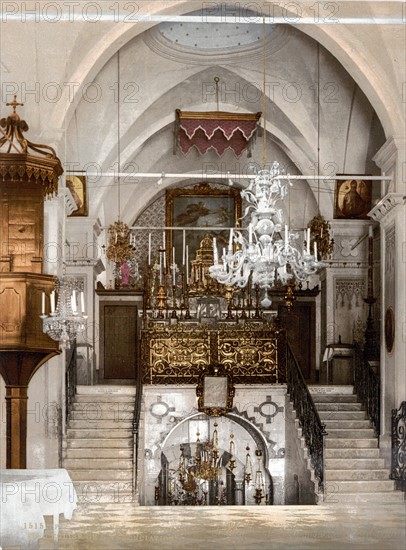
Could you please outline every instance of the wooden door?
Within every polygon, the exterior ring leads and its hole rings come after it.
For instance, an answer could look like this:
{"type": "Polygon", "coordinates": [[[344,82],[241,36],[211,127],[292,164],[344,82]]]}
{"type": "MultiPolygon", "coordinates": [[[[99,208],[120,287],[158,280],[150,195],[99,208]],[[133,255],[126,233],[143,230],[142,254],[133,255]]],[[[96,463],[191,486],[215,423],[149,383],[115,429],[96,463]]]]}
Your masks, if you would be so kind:
{"type": "Polygon", "coordinates": [[[302,371],[304,377],[307,383],[316,383],[315,354],[315,306],[314,302],[295,302],[289,313],[283,306],[279,305],[279,315],[281,319],[282,325],[286,330],[288,341],[302,371]]]}
{"type": "Polygon", "coordinates": [[[106,383],[135,384],[137,371],[137,345],[138,347],[137,324],[138,311],[137,306],[131,304],[114,302],[116,303],[105,303],[101,305],[100,315],[101,327],[101,350],[100,372],[99,381],[106,383]]]}

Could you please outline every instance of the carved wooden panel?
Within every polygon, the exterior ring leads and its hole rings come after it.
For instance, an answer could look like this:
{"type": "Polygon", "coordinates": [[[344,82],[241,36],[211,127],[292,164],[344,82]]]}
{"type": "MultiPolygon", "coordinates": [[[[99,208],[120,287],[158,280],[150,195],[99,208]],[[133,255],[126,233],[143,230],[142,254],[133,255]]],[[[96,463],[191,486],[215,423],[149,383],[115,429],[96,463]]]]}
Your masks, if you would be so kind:
{"type": "Polygon", "coordinates": [[[43,194],[40,186],[30,182],[2,182],[0,189],[0,240],[1,244],[0,259],[0,272],[24,272],[41,273],[42,269],[43,243],[43,194]]]}

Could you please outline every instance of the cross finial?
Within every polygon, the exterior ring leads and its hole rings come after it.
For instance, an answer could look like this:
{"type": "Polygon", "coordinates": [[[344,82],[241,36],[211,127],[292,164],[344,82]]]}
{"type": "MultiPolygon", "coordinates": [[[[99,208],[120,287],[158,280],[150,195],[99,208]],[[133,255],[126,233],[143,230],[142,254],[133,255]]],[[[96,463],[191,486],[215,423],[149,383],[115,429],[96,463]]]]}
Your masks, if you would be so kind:
{"type": "Polygon", "coordinates": [[[12,106],[13,108],[13,114],[16,114],[16,107],[19,106],[24,106],[24,104],[22,103],[18,103],[17,101],[17,97],[18,96],[14,95],[14,99],[13,102],[9,103],[6,103],[6,106],[12,106]]]}

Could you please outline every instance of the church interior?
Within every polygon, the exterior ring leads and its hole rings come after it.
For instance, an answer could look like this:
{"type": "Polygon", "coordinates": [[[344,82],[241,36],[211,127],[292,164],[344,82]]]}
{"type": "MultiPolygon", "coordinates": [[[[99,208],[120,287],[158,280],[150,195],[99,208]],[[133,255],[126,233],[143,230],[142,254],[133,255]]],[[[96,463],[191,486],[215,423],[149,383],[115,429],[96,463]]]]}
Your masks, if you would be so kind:
{"type": "Polygon", "coordinates": [[[406,430],[406,3],[397,1],[274,2],[116,1],[41,2],[1,2],[0,205],[0,548],[208,548],[379,548],[398,550],[405,548],[406,430]]]}

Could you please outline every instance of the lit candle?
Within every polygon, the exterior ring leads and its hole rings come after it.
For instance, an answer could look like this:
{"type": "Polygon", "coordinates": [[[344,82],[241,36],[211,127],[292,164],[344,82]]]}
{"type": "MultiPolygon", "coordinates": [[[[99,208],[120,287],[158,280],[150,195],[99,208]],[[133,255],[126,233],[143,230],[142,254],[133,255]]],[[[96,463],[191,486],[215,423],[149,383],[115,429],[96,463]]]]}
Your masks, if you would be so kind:
{"type": "Polygon", "coordinates": [[[251,222],[249,225],[249,244],[252,244],[252,236],[253,230],[251,222]]]}
{"type": "Polygon", "coordinates": [[[229,244],[229,250],[232,251],[233,241],[233,228],[230,229],[229,244]]]}
{"type": "Polygon", "coordinates": [[[288,227],[285,223],[285,243],[288,243],[288,227]]]}
{"type": "Polygon", "coordinates": [[[51,313],[54,313],[55,311],[55,295],[54,291],[52,291],[50,297],[51,313]]]}
{"type": "Polygon", "coordinates": [[[85,312],[84,294],[84,293],[82,290],[80,294],[81,300],[81,309],[83,315],[85,312]]]}
{"type": "Polygon", "coordinates": [[[307,231],[307,254],[310,255],[310,228],[308,228],[307,231]]]}
{"type": "Polygon", "coordinates": [[[45,292],[42,292],[42,315],[46,314],[45,313],[45,292]]]}
{"type": "Polygon", "coordinates": [[[371,224],[369,227],[369,238],[373,238],[373,228],[371,224]]]}
{"type": "Polygon", "coordinates": [[[149,233],[148,240],[148,264],[150,267],[151,263],[151,233],[149,233]]]}

